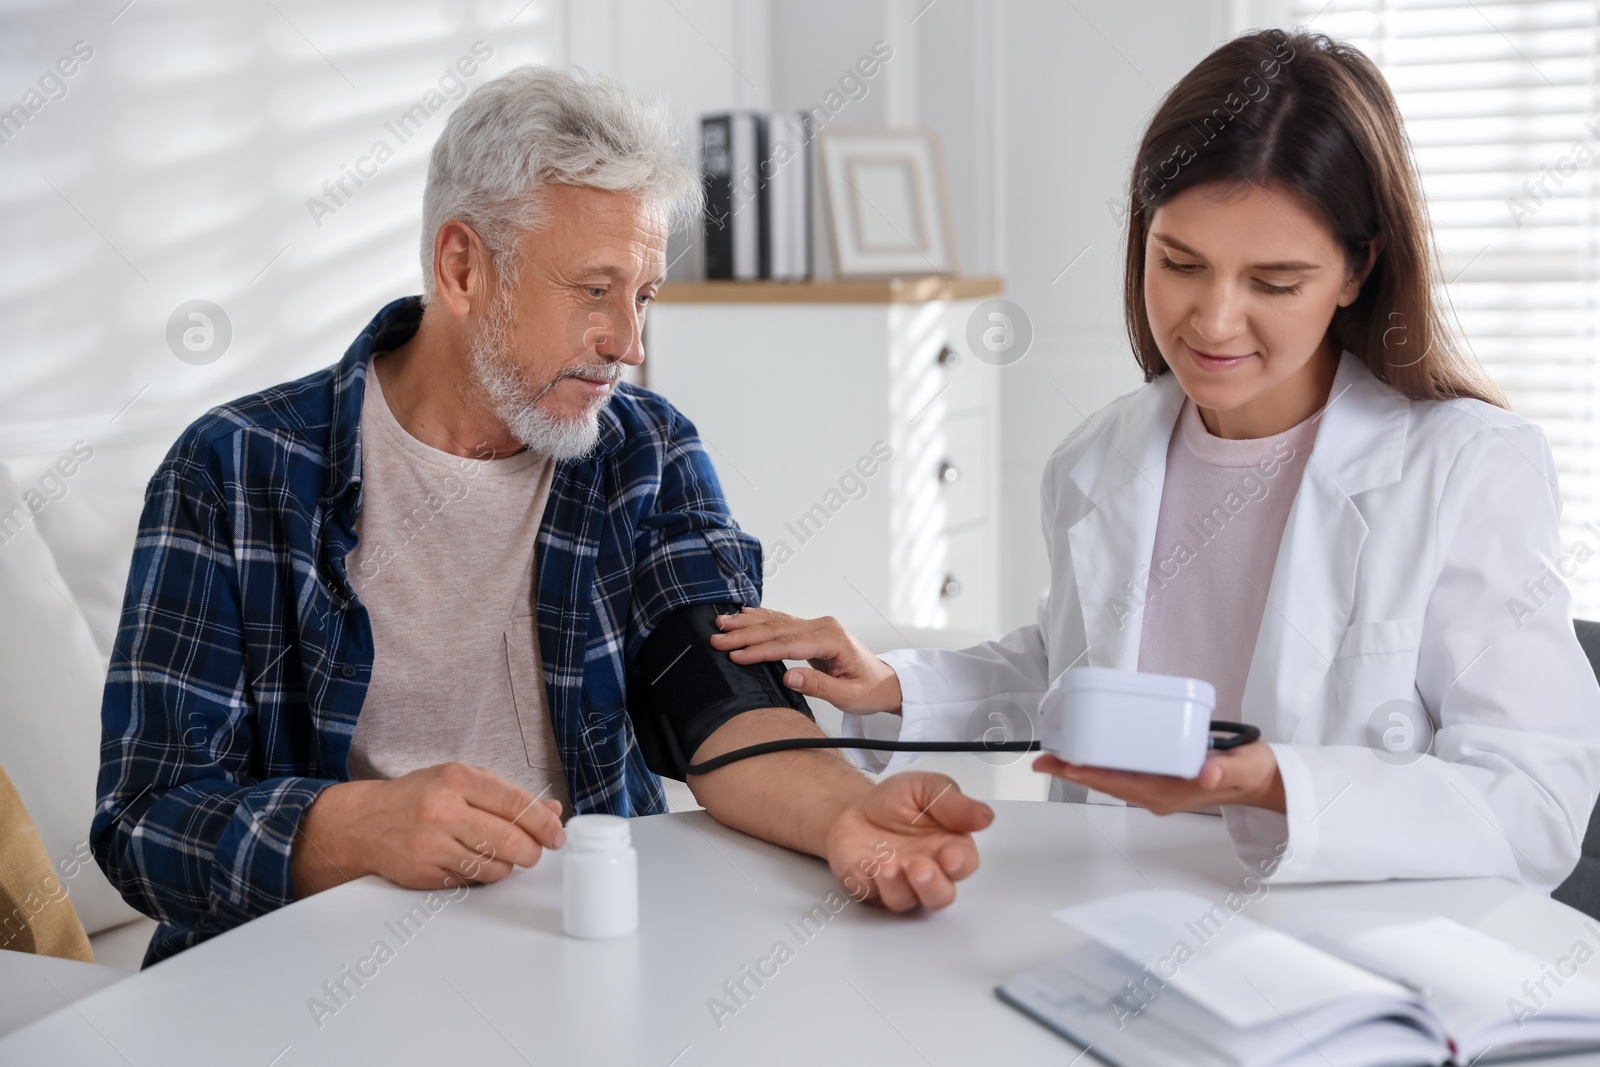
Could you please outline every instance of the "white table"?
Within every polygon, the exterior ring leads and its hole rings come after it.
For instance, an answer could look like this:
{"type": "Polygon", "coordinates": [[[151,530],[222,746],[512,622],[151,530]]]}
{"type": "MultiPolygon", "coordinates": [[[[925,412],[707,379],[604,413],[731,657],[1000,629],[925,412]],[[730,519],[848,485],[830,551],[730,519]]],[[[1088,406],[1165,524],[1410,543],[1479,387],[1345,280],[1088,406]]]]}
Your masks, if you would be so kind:
{"type": "Polygon", "coordinates": [[[75,1003],[108,986],[129,978],[129,971],[114,967],[0,949],[0,1035],[8,1034],[68,1004],[75,1003]]]}
{"type": "MultiPolygon", "coordinates": [[[[789,927],[836,887],[825,865],[725,829],[702,813],[657,816],[634,822],[643,896],[640,933],[610,942],[578,942],[560,933],[560,855],[445,905],[403,943],[389,927],[425,897],[370,877],[294,904],[103,990],[0,1041],[0,1063],[173,1067],[184,1064],[296,1067],[306,1064],[618,1064],[684,1067],[709,1064],[1067,1065],[1078,1049],[995,999],[994,985],[1072,944],[1077,935],[1048,917],[1053,908],[1115,892],[1148,887],[1182,888],[1219,900],[1242,876],[1218,819],[1194,814],[1159,819],[1139,809],[998,801],[995,824],[980,836],[983,868],[961,886],[957,904],[938,914],[895,915],[852,902],[805,942],[789,927]],[[719,1030],[706,1003],[782,939],[794,953],[719,1030]],[[307,1002],[382,939],[394,954],[319,1028],[307,1002]]],[[[1260,918],[1311,907],[1354,907],[1448,915],[1552,960],[1579,940],[1600,945],[1600,925],[1549,899],[1495,880],[1276,888],[1244,913],[1260,918]]]]}

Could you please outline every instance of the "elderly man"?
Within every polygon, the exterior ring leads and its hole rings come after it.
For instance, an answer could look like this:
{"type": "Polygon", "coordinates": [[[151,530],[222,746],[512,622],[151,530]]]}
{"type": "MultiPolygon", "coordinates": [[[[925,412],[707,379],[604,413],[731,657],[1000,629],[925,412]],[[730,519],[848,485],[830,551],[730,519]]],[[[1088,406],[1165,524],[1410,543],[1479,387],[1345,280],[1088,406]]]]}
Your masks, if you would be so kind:
{"type": "MultiPolygon", "coordinates": [[[[693,763],[760,741],[822,735],[776,684],[694,638],[686,617],[759,604],[760,545],[735,525],[692,424],[662,397],[619,380],[623,366],[639,364],[644,311],[663,281],[669,223],[695,209],[699,190],[661,109],[611,84],[525,66],[477,89],[454,113],[433,150],[424,200],[423,294],[384,306],[335,367],[214,409],[185,432],[150,481],[103,706],[103,760],[91,841],[97,861],[131,904],[163,922],[146,955],[147,965],[291,901],[371,872],[413,889],[498,880],[563,844],[563,813],[651,814],[665,810],[662,789],[630,725],[630,710],[671,708],[693,763]],[[650,642],[671,624],[683,664],[650,642]],[[708,675],[769,699],[725,699],[708,675]],[[636,669],[644,661],[666,663],[649,679],[636,669]]],[[[833,751],[775,752],[688,777],[696,798],[723,824],[826,859],[838,875],[893,910],[946,905],[978,859],[971,837],[993,814],[937,774],[904,774],[873,785],[833,751]]]]}

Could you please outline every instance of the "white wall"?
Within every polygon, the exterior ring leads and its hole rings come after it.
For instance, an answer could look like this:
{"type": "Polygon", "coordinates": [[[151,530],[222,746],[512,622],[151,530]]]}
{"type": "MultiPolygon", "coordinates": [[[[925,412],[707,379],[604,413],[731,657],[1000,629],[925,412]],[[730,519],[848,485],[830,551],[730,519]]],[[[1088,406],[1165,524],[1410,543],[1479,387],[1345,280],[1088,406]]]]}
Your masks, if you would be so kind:
{"type": "Polygon", "coordinates": [[[464,83],[473,87],[518,63],[559,59],[559,22],[546,4],[488,8],[433,4],[319,3],[285,0],[275,5],[41,5],[8,11],[0,38],[0,105],[9,107],[55,58],[81,39],[94,53],[69,82],[66,97],[44,105],[0,151],[0,240],[4,240],[7,283],[0,304],[0,454],[58,447],[80,436],[93,445],[143,433],[167,436],[211,404],[333,363],[382,302],[419,289],[418,206],[428,150],[454,101],[444,100],[406,143],[384,127],[427,93],[479,39],[492,54],[464,83]],[[197,366],[177,359],[166,340],[168,319],[179,305],[197,298],[221,306],[232,329],[231,345],[216,361],[197,366]],[[330,215],[314,220],[306,202],[380,140],[396,152],[330,215]]]}

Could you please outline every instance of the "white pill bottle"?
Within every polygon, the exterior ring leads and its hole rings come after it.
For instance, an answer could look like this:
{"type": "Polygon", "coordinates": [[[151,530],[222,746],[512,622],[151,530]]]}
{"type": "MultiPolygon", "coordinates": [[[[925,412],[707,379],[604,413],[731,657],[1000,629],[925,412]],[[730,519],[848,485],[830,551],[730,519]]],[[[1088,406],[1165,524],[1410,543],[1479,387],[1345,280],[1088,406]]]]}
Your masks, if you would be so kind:
{"type": "Polygon", "coordinates": [[[637,854],[631,844],[631,831],[627,819],[607,814],[586,814],[573,816],[565,825],[563,892],[564,896],[564,929],[568,936],[587,939],[611,938],[635,932],[638,925],[638,875],[637,854]]]}

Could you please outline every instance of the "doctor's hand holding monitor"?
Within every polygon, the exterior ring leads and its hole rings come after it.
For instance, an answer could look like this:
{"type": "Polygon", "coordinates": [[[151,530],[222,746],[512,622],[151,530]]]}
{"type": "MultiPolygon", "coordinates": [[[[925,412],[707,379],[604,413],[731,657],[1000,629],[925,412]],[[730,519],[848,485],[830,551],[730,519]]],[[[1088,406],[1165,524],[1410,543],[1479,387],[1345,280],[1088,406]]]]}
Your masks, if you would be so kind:
{"type": "MultiPolygon", "coordinates": [[[[724,617],[711,642],[740,662],[806,658],[784,681],[844,709],[847,735],[913,741],[960,740],[974,709],[999,696],[1035,713],[1063,672],[1088,667],[1201,679],[1215,689],[1215,716],[1259,727],[1263,741],[1212,754],[1194,779],[1103,769],[1039,757],[1056,800],[1121,800],[1162,813],[1219,806],[1240,859],[1282,881],[1498,876],[1548,890],[1572,870],[1600,783],[1600,687],[1574,636],[1566,587],[1555,579],[1561,500],[1545,435],[1513,412],[1449,325],[1423,197],[1393,95],[1362,52],[1318,34],[1263,30],[1223,44],[1173,87],[1144,132],[1130,178],[1124,293],[1126,330],[1147,384],[1110,403],[1068,434],[1046,463],[1040,509],[1052,576],[1034,622],[972,649],[870,652],[832,619],[796,619],[764,608],[724,617]]],[[[900,770],[912,757],[863,755],[874,769],[900,770]]]]}

